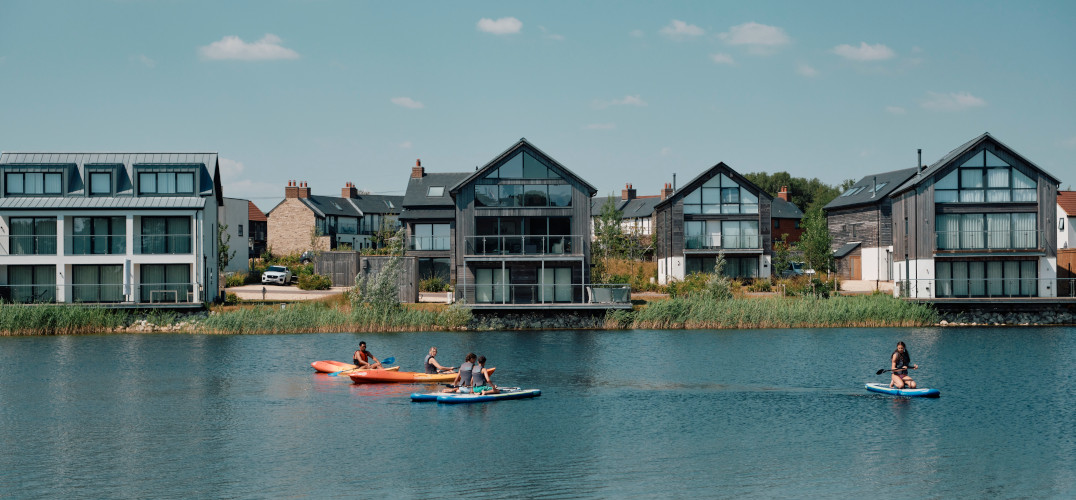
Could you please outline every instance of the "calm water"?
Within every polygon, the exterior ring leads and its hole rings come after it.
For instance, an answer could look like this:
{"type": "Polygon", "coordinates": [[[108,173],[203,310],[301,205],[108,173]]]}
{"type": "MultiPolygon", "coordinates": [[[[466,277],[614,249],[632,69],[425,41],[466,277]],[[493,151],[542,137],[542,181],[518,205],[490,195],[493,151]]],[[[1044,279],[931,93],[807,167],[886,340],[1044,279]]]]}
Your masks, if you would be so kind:
{"type": "Polygon", "coordinates": [[[806,497],[1037,498],[1076,497],[1076,330],[1063,328],[957,329],[813,329],[745,331],[514,332],[231,336],[135,335],[0,339],[0,498],[348,498],[357,496],[426,498],[731,497],[806,497]],[[362,386],[311,372],[310,360],[348,358],[361,339],[379,357],[395,356],[405,369],[417,369],[430,344],[440,347],[441,361],[457,365],[468,350],[488,356],[498,384],[542,388],[541,398],[462,406],[409,402],[408,393],[434,387],[401,385],[362,386]],[[879,380],[897,339],[907,342],[921,385],[942,389],[941,399],[900,399],[865,392],[862,383],[879,380]]]}

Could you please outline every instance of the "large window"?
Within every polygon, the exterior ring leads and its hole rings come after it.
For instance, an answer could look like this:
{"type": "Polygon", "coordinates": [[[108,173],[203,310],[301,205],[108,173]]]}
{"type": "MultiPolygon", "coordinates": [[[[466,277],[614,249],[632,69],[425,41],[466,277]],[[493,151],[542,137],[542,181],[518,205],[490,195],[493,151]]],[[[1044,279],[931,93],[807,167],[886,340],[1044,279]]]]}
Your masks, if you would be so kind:
{"type": "Polygon", "coordinates": [[[71,249],[73,255],[100,254],[122,254],[126,252],[126,221],[124,217],[72,217],[72,238],[71,249]]]}
{"type": "Polygon", "coordinates": [[[710,249],[715,248],[738,249],[756,249],[761,248],[761,240],[759,234],[759,221],[685,221],[685,249],[710,249]]]}
{"type": "Polygon", "coordinates": [[[475,217],[475,236],[467,238],[468,253],[481,254],[572,254],[574,241],[571,232],[571,217],[475,217]]]}
{"type": "Polygon", "coordinates": [[[936,203],[994,203],[1017,202],[1035,202],[1037,198],[1035,181],[988,151],[981,151],[939,180],[934,186],[936,203]]]}
{"type": "Polygon", "coordinates": [[[572,270],[568,267],[557,267],[555,268],[545,268],[541,270],[541,278],[538,298],[539,302],[571,302],[573,294],[572,287],[572,270]]]}
{"type": "Polygon", "coordinates": [[[522,152],[517,154],[498,168],[491,171],[484,177],[490,179],[546,179],[559,178],[555,171],[549,168],[547,164],[532,155],[528,152],[522,152]]]}
{"type": "Polygon", "coordinates": [[[997,214],[945,214],[936,216],[937,250],[1015,249],[1033,249],[1038,247],[1037,215],[1033,213],[1001,213],[997,214]]]}
{"type": "Polygon", "coordinates": [[[1021,261],[939,261],[935,263],[937,280],[936,289],[936,297],[996,297],[1037,296],[1037,263],[1033,260],[1023,260],[1021,261]]]}
{"type": "Polygon", "coordinates": [[[10,172],[5,174],[5,194],[10,196],[29,195],[58,195],[62,194],[62,174],[57,172],[10,172]]]}
{"type": "Polygon", "coordinates": [[[415,224],[411,248],[413,250],[450,250],[450,224],[446,223],[440,224],[415,224]]]}
{"type": "Polygon", "coordinates": [[[123,265],[73,265],[71,284],[72,302],[120,302],[124,300],[123,289],[123,265]]]}
{"type": "Polygon", "coordinates": [[[475,271],[475,280],[476,284],[475,301],[478,303],[494,303],[511,302],[510,285],[510,270],[506,269],[502,269],[480,268],[475,271]]]}
{"type": "Polygon", "coordinates": [[[0,287],[4,292],[2,296],[3,300],[18,303],[48,303],[55,302],[56,282],[56,267],[52,265],[13,265],[8,267],[7,283],[6,287],[0,287]]]}
{"type": "Polygon", "coordinates": [[[722,173],[710,179],[684,197],[684,214],[757,214],[759,210],[759,204],[758,197],[722,173]]]}
{"type": "MultiPolygon", "coordinates": [[[[725,256],[725,266],[721,274],[728,277],[743,278],[754,278],[758,277],[759,262],[759,257],[731,257],[725,256]]],[[[716,265],[716,256],[704,256],[696,257],[690,256],[685,258],[685,271],[688,275],[696,273],[712,273],[716,265]]]]}
{"type": "Polygon", "coordinates": [[[451,259],[447,258],[418,258],[418,271],[420,280],[424,280],[432,278],[436,278],[440,279],[446,283],[450,283],[451,259]]]}
{"type": "Polygon", "coordinates": [[[194,194],[194,172],[140,172],[138,175],[138,191],[140,195],[161,195],[184,194],[194,194]]]}
{"type": "Polygon", "coordinates": [[[145,302],[188,302],[192,299],[193,286],[191,282],[190,264],[143,264],[140,268],[140,301],[145,302]]]}
{"type": "Polygon", "coordinates": [[[497,185],[484,184],[475,186],[475,202],[477,207],[495,208],[500,207],[571,207],[572,191],[570,184],[503,184],[497,185]]]}
{"type": "Polygon", "coordinates": [[[141,254],[188,254],[192,252],[192,246],[191,221],[190,217],[141,217],[141,254]]]}
{"type": "Polygon", "coordinates": [[[10,255],[55,255],[57,250],[56,217],[13,217],[9,219],[10,241],[10,255]]]}
{"type": "Polygon", "coordinates": [[[109,196],[113,194],[112,173],[110,172],[89,172],[89,192],[90,196],[109,196]]]}

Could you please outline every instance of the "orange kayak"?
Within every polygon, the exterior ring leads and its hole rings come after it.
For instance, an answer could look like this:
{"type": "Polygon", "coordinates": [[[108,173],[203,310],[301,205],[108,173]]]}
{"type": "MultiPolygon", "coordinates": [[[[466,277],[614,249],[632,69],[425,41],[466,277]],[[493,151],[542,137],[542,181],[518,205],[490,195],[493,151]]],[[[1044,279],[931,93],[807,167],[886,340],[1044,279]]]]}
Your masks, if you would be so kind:
{"type": "MultiPolygon", "coordinates": [[[[312,367],[319,373],[333,373],[348,370],[358,369],[356,365],[344,363],[336,361],[326,360],[321,361],[316,361],[311,363],[312,367]]],[[[398,366],[394,367],[384,368],[384,371],[395,371],[400,370],[398,366]]],[[[370,371],[382,371],[376,369],[370,371]]]]}
{"type": "MultiPolygon", "coordinates": [[[[451,382],[456,379],[457,373],[428,374],[417,372],[406,372],[400,371],[394,372],[383,370],[360,370],[348,374],[354,383],[412,383],[443,382],[451,382]]],[[[497,368],[490,368],[489,371],[492,372],[497,368]]]]}

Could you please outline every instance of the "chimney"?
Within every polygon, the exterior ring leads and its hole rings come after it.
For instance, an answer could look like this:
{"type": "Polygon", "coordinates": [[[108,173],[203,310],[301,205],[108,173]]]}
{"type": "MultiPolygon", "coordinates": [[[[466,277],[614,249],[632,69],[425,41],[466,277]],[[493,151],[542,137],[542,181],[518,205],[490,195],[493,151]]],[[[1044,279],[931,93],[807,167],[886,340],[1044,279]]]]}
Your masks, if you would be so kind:
{"type": "Polygon", "coordinates": [[[298,188],[295,180],[289,180],[285,190],[285,198],[298,198],[298,188]]]}
{"type": "Polygon", "coordinates": [[[301,181],[297,189],[297,198],[309,198],[310,194],[310,189],[307,185],[307,181],[301,181]]]}
{"type": "Polygon", "coordinates": [[[781,186],[780,190],[778,193],[778,198],[787,202],[791,201],[790,200],[790,194],[787,186],[781,186]]]}
{"type": "Polygon", "coordinates": [[[424,169],[421,165],[421,159],[416,159],[415,165],[412,169],[411,178],[422,178],[424,175],[424,169]]]}
{"type": "Polygon", "coordinates": [[[926,168],[926,165],[923,165],[922,160],[922,149],[917,149],[918,155],[918,167],[920,172],[926,168]]]}
{"type": "Polygon", "coordinates": [[[631,184],[626,184],[626,188],[622,192],[622,200],[626,201],[631,200],[636,198],[637,191],[633,188],[631,184]]]}
{"type": "Polygon", "coordinates": [[[661,200],[664,200],[668,198],[673,194],[674,190],[670,183],[665,183],[661,192],[661,200]]]}
{"type": "Polygon", "coordinates": [[[347,182],[345,186],[342,190],[341,197],[344,198],[357,198],[358,196],[357,190],[352,182],[347,182]]]}

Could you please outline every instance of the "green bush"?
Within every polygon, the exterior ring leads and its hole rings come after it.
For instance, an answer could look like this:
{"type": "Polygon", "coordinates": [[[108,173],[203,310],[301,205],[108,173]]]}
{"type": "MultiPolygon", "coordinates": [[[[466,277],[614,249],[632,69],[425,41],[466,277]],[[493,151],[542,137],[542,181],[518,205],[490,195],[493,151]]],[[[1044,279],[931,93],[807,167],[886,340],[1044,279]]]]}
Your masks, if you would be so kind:
{"type": "Polygon", "coordinates": [[[298,278],[298,288],[305,290],[326,290],[332,287],[331,279],[325,276],[314,274],[301,274],[298,278]]]}
{"type": "Polygon", "coordinates": [[[748,291],[755,292],[772,292],[772,285],[770,279],[766,278],[761,278],[755,280],[747,286],[748,291]]]}
{"type": "Polygon", "coordinates": [[[224,305],[233,305],[237,304],[242,300],[234,293],[228,292],[225,297],[224,305]]]}
{"type": "Polygon", "coordinates": [[[430,276],[420,281],[420,291],[425,292],[446,292],[451,290],[450,284],[440,276],[430,276]]]}
{"type": "Polygon", "coordinates": [[[225,278],[225,287],[234,287],[241,286],[247,283],[249,274],[245,273],[236,272],[227,274],[225,278]]]}

